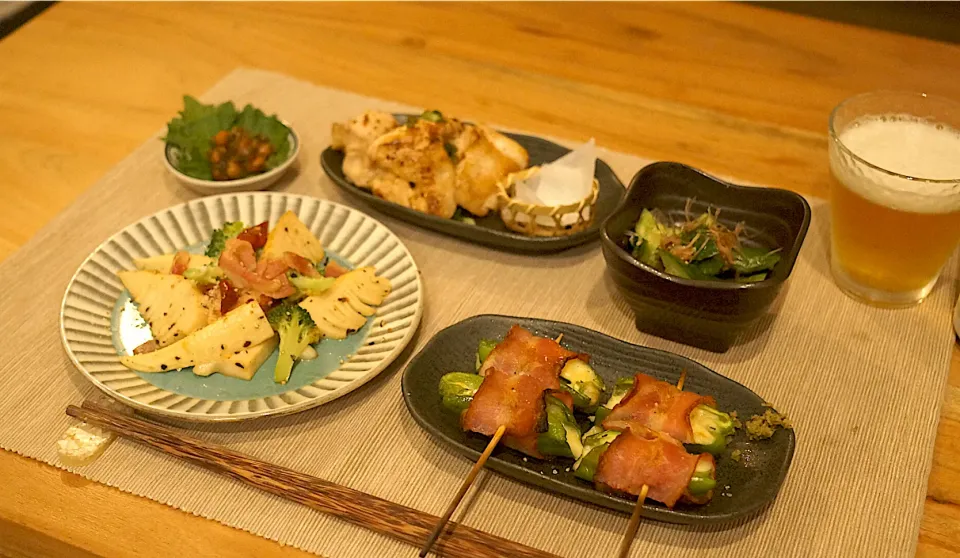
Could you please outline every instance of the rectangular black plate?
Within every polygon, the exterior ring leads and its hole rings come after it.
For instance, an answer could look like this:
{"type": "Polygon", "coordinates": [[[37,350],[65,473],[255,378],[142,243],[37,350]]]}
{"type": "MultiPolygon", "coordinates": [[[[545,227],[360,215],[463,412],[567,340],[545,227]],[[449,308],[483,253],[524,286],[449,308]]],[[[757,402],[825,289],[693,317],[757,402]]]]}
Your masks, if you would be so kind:
{"type": "MultiPolygon", "coordinates": [[[[564,334],[562,344],[572,351],[590,353],[591,363],[610,389],[618,377],[631,375],[639,371],[669,382],[677,382],[682,371],[687,371],[685,389],[715,397],[721,411],[736,411],[742,420],[765,411],[763,399],[747,388],[689,359],[667,352],[631,344],[580,326],[547,320],[480,314],[438,332],[407,366],[402,379],[403,398],[412,416],[425,430],[471,460],[477,459],[490,440],[486,437],[461,431],[457,417],[443,409],[437,388],[440,377],[449,371],[474,372],[476,347],[479,339],[502,339],[512,325],[519,324],[536,334],[551,338],[564,334]]],[[[740,431],[718,461],[717,477],[718,485],[713,500],[704,506],[679,504],[672,510],[649,500],[643,506],[643,517],[672,523],[687,524],[710,524],[732,522],[759,512],[774,500],[785,477],[794,453],[795,437],[793,430],[778,430],[770,440],[749,442],[740,431]],[[739,463],[728,457],[733,449],[740,449],[744,455],[739,463]]],[[[541,461],[502,447],[495,450],[486,466],[514,479],[586,502],[626,513],[632,512],[636,501],[596,491],[591,484],[574,477],[571,460],[541,461]]]]}
{"type": "MultiPolygon", "coordinates": [[[[325,172],[332,181],[347,193],[364,201],[384,213],[411,223],[418,226],[487,246],[516,252],[543,253],[557,252],[595,240],[599,237],[600,225],[618,206],[625,191],[624,186],[606,162],[597,159],[595,175],[599,183],[599,192],[592,224],[585,230],[571,235],[559,237],[532,237],[511,231],[505,227],[497,212],[490,212],[486,217],[476,218],[477,225],[470,225],[454,220],[426,214],[377,197],[371,193],[352,184],[342,172],[343,153],[328,146],[321,155],[321,164],[325,172]]],[[[552,162],[569,152],[568,148],[538,137],[503,132],[523,146],[529,153],[531,166],[552,162]]],[[[396,115],[402,120],[406,115],[396,115]]]]}

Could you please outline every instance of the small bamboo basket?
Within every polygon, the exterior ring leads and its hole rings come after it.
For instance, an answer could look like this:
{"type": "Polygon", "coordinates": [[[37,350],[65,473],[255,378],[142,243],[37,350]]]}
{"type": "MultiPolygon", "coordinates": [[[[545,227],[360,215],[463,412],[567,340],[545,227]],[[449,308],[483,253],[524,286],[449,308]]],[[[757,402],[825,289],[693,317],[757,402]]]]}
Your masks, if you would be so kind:
{"type": "Polygon", "coordinates": [[[595,207],[599,192],[599,182],[594,177],[590,193],[587,197],[577,202],[556,206],[547,206],[525,202],[514,199],[517,183],[527,179],[541,170],[537,165],[509,175],[498,183],[498,202],[501,218],[508,229],[530,236],[547,237],[567,236],[585,230],[594,221],[595,207]],[[572,220],[568,215],[576,215],[572,220]]]}

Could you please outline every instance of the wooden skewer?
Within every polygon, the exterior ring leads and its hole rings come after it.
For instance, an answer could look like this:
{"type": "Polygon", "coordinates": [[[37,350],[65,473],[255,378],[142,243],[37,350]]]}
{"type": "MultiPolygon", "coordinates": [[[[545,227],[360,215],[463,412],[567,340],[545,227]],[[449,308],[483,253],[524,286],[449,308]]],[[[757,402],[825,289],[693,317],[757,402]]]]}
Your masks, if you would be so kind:
{"type": "Polygon", "coordinates": [[[559,344],[563,338],[564,334],[562,332],[555,340],[555,342],[559,344]]]}
{"type": "MultiPolygon", "coordinates": [[[[618,553],[618,558],[626,558],[628,554],[633,540],[639,527],[642,507],[648,493],[649,487],[645,484],[641,487],[641,491],[627,527],[625,534],[621,542],[618,553]]],[[[687,374],[685,370],[683,370],[677,384],[677,388],[682,390],[687,374]]]]}
{"type": "MultiPolygon", "coordinates": [[[[187,460],[256,488],[334,516],[358,526],[418,547],[439,519],[433,515],[287,468],[252,458],[224,447],[184,435],[175,429],[133,416],[127,416],[85,401],[82,407],[68,406],[65,412],[70,416],[108,429],[124,437],[175,457],[187,460]]],[[[555,555],[462,525],[457,525],[436,542],[436,548],[446,556],[469,558],[491,558],[501,556],[514,556],[526,558],[559,558],[555,555]]]]}
{"type": "Polygon", "coordinates": [[[621,542],[618,553],[618,558],[626,558],[629,552],[631,545],[639,526],[641,515],[641,511],[648,492],[649,487],[645,484],[642,488],[635,507],[628,524],[627,530],[621,542]]]}
{"type": "Polygon", "coordinates": [[[422,558],[426,556],[448,522],[469,488],[504,434],[506,426],[502,424],[498,429],[477,461],[465,479],[453,500],[452,500],[447,509],[434,528],[427,540],[421,548],[419,555],[422,558]]]}

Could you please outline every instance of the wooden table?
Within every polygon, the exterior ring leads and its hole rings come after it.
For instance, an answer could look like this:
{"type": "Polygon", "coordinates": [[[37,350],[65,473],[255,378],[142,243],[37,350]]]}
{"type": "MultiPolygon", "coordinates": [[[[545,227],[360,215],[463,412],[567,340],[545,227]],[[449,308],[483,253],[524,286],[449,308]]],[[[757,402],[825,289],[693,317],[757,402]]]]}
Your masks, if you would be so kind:
{"type": "MultiPolygon", "coordinates": [[[[373,4],[63,4],[54,7],[0,43],[0,260],[8,255],[112,166],[162,126],[180,107],[182,93],[202,93],[235,66],[248,65],[284,72],[314,82],[566,138],[594,138],[605,147],[658,159],[680,160],[710,171],[821,196],[827,195],[826,124],[830,108],[849,95],[881,87],[921,90],[960,99],[960,47],[801,17],[746,5],[700,4],[377,5],[373,4]]],[[[304,556],[302,552],[136,497],[10,453],[0,451],[0,554],[67,556],[304,556]]],[[[919,542],[920,556],[960,556],[960,352],[955,352],[919,542]]]]}

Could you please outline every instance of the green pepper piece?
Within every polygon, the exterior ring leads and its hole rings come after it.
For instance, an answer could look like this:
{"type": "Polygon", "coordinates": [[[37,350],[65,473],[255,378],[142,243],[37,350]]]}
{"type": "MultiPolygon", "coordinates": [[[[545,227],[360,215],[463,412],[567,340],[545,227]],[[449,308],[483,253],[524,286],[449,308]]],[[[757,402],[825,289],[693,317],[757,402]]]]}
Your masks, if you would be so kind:
{"type": "Polygon", "coordinates": [[[692,265],[685,263],[675,256],[667,251],[660,251],[659,256],[664,266],[665,271],[669,274],[678,277],[686,279],[707,279],[709,278],[700,273],[699,269],[692,265]]]}
{"type": "Polygon", "coordinates": [[[442,403],[443,407],[452,412],[461,413],[466,410],[472,401],[473,396],[479,388],[484,378],[477,374],[457,372],[452,372],[441,377],[439,384],[439,393],[442,398],[442,403]]]}
{"type": "Polygon", "coordinates": [[[724,451],[727,441],[727,437],[734,434],[734,427],[732,418],[728,414],[706,405],[699,405],[691,411],[689,416],[693,437],[693,446],[697,451],[710,453],[717,456],[724,451]]]}
{"type": "Polygon", "coordinates": [[[633,387],[635,378],[632,376],[618,378],[611,396],[605,404],[597,409],[595,415],[595,424],[600,425],[604,419],[608,416],[613,409],[626,395],[633,387]]]}
{"type": "Polygon", "coordinates": [[[701,274],[705,276],[714,277],[722,271],[725,263],[721,255],[714,255],[713,257],[697,262],[696,266],[701,274]]]}
{"type": "Polygon", "coordinates": [[[547,424],[547,430],[539,435],[537,441],[537,449],[543,454],[578,459],[582,454],[583,449],[580,430],[575,418],[564,402],[548,393],[544,398],[546,408],[547,424]]]}
{"type": "Polygon", "coordinates": [[[472,396],[442,396],[442,406],[449,411],[458,414],[465,412],[472,401],[472,396]]]}
{"type": "Polygon", "coordinates": [[[778,250],[769,251],[763,248],[744,246],[734,252],[733,269],[742,275],[750,275],[761,271],[770,270],[778,263],[781,257],[778,250]]]}
{"type": "Polygon", "coordinates": [[[715,240],[711,234],[705,241],[698,241],[695,247],[696,251],[692,261],[699,262],[713,258],[720,254],[715,240]]]}
{"type": "Polygon", "coordinates": [[[700,459],[697,464],[693,475],[689,481],[687,490],[694,496],[701,496],[705,495],[716,487],[715,472],[715,468],[712,460],[700,459]]]}
{"type": "Polygon", "coordinates": [[[742,276],[738,278],[739,282],[758,282],[762,281],[766,279],[768,274],[767,272],[761,272],[752,275],[742,276]]]}
{"type": "MultiPolygon", "coordinates": [[[[691,261],[695,262],[711,258],[720,253],[713,234],[710,231],[708,222],[693,229],[688,230],[682,233],[680,237],[683,244],[688,244],[692,246],[694,250],[694,254],[691,261]]],[[[703,222],[702,215],[698,222],[703,222]]]]}
{"type": "Polygon", "coordinates": [[[591,482],[593,481],[599,462],[600,456],[608,449],[610,444],[606,443],[592,449],[580,460],[575,465],[575,469],[574,473],[575,477],[591,482]]]}
{"type": "Polygon", "coordinates": [[[484,339],[479,342],[476,360],[476,369],[479,370],[483,363],[498,343],[497,341],[484,339]]]}
{"type": "Polygon", "coordinates": [[[621,433],[617,431],[601,431],[583,437],[583,451],[582,456],[574,465],[574,472],[576,477],[588,481],[592,481],[598,465],[600,457],[609,447],[610,443],[621,433]]]}
{"type": "Polygon", "coordinates": [[[627,246],[630,250],[631,255],[636,259],[642,261],[642,253],[643,255],[642,247],[645,243],[642,238],[634,234],[630,234],[632,235],[628,235],[627,246]]]}
{"type": "Polygon", "coordinates": [[[601,424],[609,415],[613,408],[609,408],[602,406],[597,408],[595,415],[595,424],[601,424]]]}
{"type": "Polygon", "coordinates": [[[459,222],[470,225],[477,225],[476,221],[469,213],[462,209],[463,208],[458,207],[453,215],[452,219],[459,222]]]}
{"type": "Polygon", "coordinates": [[[699,472],[691,478],[688,487],[690,493],[697,496],[701,496],[714,489],[716,485],[716,481],[709,477],[700,476],[699,472]]]}
{"type": "Polygon", "coordinates": [[[575,409],[590,413],[596,409],[605,390],[604,384],[602,379],[589,364],[579,359],[573,359],[566,363],[560,374],[563,389],[573,396],[575,409]]]}
{"type": "Polygon", "coordinates": [[[441,112],[436,110],[427,110],[422,113],[419,118],[430,122],[437,123],[441,123],[445,121],[445,120],[441,112]]]}
{"type": "Polygon", "coordinates": [[[659,267],[658,253],[661,242],[661,230],[657,221],[653,213],[648,210],[644,209],[641,214],[635,226],[635,232],[641,241],[634,250],[634,256],[644,263],[654,267],[659,267]]]}

